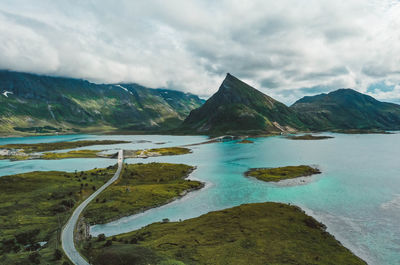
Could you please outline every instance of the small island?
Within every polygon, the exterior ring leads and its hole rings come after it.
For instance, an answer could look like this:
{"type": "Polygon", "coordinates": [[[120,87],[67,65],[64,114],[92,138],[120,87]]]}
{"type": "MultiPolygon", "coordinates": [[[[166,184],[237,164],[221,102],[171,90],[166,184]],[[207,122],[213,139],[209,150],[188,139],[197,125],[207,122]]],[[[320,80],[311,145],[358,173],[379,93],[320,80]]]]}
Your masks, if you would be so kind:
{"type": "Polygon", "coordinates": [[[124,153],[125,158],[144,158],[162,156],[180,155],[187,154],[191,153],[191,149],[182,147],[166,147],[164,148],[157,148],[138,150],[125,150],[124,153]]]}
{"type": "Polygon", "coordinates": [[[80,141],[58,142],[47,143],[25,144],[12,144],[0,145],[0,149],[23,149],[25,153],[40,152],[50,151],[57,150],[69,149],[88,146],[99,145],[106,145],[126,143],[130,143],[130,141],[114,140],[84,140],[80,141]]]}
{"type": "MultiPolygon", "coordinates": [[[[73,150],[66,152],[31,152],[31,147],[27,147],[28,152],[23,149],[0,149],[0,160],[4,159],[8,159],[14,161],[19,160],[40,159],[49,160],[53,160],[73,158],[116,158],[118,153],[103,153],[107,150],[73,150]]],[[[161,156],[180,155],[191,153],[191,149],[186,148],[182,147],[167,147],[165,148],[158,148],[138,150],[124,150],[124,154],[125,158],[145,158],[161,156]]],[[[42,149],[44,147],[38,147],[42,149]]],[[[35,146],[34,148],[39,148],[35,146]]]]}
{"type": "Polygon", "coordinates": [[[50,159],[71,158],[96,157],[95,153],[101,151],[93,151],[83,150],[87,152],[77,151],[72,151],[67,153],[61,154],[49,153],[43,154],[40,152],[45,152],[59,150],[70,149],[89,146],[100,145],[109,145],[126,143],[130,143],[129,141],[115,140],[81,140],[83,141],[61,142],[46,143],[26,144],[12,144],[0,145],[0,159],[20,160],[35,159],[39,159],[43,157],[43,159],[50,159]]]}
{"type": "Polygon", "coordinates": [[[285,138],[289,139],[294,140],[317,140],[330,139],[335,137],[329,136],[324,136],[316,135],[306,134],[304,135],[297,136],[295,135],[288,136],[285,138]]]}
{"type": "Polygon", "coordinates": [[[46,152],[42,154],[41,153],[40,159],[51,160],[61,159],[74,158],[87,158],[108,157],[112,157],[112,155],[102,155],[98,154],[102,151],[96,150],[71,150],[73,151],[66,152],[62,152],[58,153],[54,152],[46,152]]]}
{"type": "Polygon", "coordinates": [[[310,176],[316,174],[320,174],[321,172],[319,169],[304,165],[298,166],[291,166],[272,168],[253,168],[245,172],[245,176],[250,177],[254,177],[260,180],[268,182],[276,182],[287,179],[292,179],[300,177],[310,176]]]}

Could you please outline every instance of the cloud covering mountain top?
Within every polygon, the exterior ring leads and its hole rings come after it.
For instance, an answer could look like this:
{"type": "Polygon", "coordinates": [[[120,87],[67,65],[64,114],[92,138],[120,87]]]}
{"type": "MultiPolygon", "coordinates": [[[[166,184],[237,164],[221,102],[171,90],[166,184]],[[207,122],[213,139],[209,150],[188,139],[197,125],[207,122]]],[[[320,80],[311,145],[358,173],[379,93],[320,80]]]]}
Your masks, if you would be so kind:
{"type": "Polygon", "coordinates": [[[152,87],[166,87],[194,93],[206,97],[215,92],[226,73],[230,72],[285,103],[291,103],[299,97],[344,87],[350,87],[383,100],[400,101],[400,2],[391,0],[358,0],[336,1],[319,0],[279,1],[199,1],[189,0],[113,1],[99,0],[95,1],[1,0],[0,5],[0,68],[5,69],[88,79],[97,83],[135,82],[152,87]]]}

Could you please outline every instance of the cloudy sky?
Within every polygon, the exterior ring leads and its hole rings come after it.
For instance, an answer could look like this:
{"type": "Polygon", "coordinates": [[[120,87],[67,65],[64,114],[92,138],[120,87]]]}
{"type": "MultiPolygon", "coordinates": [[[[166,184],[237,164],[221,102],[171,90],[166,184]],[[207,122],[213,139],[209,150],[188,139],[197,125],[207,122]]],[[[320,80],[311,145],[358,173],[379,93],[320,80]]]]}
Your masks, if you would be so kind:
{"type": "Polygon", "coordinates": [[[84,0],[80,1],[64,0],[0,0],[0,68],[60,76],[82,78],[99,83],[134,82],[151,87],[165,87],[193,93],[206,98],[214,93],[225,76],[229,72],[279,100],[290,104],[300,97],[347,87],[372,95],[382,100],[400,103],[400,1],[386,0],[258,0],[252,1],[148,0],[144,1],[126,0],[84,0]]]}

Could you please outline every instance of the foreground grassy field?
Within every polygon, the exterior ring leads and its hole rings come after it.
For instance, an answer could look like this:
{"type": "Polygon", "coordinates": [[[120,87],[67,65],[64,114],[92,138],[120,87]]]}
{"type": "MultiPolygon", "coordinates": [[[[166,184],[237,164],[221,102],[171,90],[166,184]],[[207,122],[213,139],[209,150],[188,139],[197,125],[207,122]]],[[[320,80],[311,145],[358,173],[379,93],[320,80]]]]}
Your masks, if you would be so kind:
{"type": "Polygon", "coordinates": [[[245,176],[255,177],[257,179],[269,182],[275,182],[280,181],[286,179],[291,179],[299,177],[308,176],[321,173],[318,169],[309,166],[303,165],[298,166],[290,166],[274,168],[254,168],[249,170],[245,172],[245,176]]]}
{"type": "Polygon", "coordinates": [[[111,140],[85,140],[81,141],[58,142],[51,143],[47,143],[27,144],[14,144],[0,145],[0,149],[23,149],[25,153],[38,152],[42,152],[56,150],[70,149],[75,148],[88,146],[99,145],[119,144],[122,143],[129,143],[129,141],[111,140]]]}
{"type": "Polygon", "coordinates": [[[194,167],[182,164],[155,163],[141,164],[125,164],[119,180],[108,188],[96,198],[96,200],[90,203],[88,207],[83,213],[87,223],[104,223],[125,216],[134,214],[167,203],[191,190],[198,189],[204,186],[201,182],[188,180],[184,180],[194,169],[194,167]]]}
{"type": "Polygon", "coordinates": [[[0,177],[0,264],[31,264],[40,262],[42,264],[62,264],[66,259],[60,256],[61,247],[58,239],[63,225],[72,213],[72,209],[107,181],[116,172],[116,166],[111,166],[106,169],[97,169],[81,172],[70,173],[54,171],[44,172],[34,172],[0,177]],[[39,242],[46,242],[42,249],[39,242]]]}
{"type": "Polygon", "coordinates": [[[366,264],[338,242],[325,229],[324,225],[307,215],[300,209],[296,207],[278,203],[259,203],[243,205],[229,209],[208,213],[199,217],[179,222],[173,222],[155,223],[136,231],[109,238],[94,238],[87,242],[84,251],[87,257],[91,257],[92,264],[100,265],[145,264],[207,264],[263,265],[267,264],[326,265],[346,264],[347,265],[366,264]]]}

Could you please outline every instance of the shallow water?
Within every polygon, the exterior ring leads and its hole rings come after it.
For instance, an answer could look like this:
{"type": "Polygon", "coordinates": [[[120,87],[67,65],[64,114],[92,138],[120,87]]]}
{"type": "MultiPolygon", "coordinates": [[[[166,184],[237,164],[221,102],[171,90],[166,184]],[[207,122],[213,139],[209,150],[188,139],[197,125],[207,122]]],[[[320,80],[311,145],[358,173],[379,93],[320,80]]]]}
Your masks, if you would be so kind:
{"type": "MultiPolygon", "coordinates": [[[[355,135],[333,134],[334,139],[315,141],[300,141],[288,140],[281,137],[257,138],[254,144],[240,144],[229,142],[193,146],[193,153],[188,155],[142,159],[127,159],[126,163],[145,162],[165,162],[186,163],[197,167],[190,177],[208,183],[205,189],[193,192],[181,199],[169,204],[138,215],[123,218],[109,224],[93,226],[90,231],[95,235],[102,233],[110,235],[131,231],[153,222],[168,218],[173,221],[195,217],[208,212],[251,202],[280,201],[298,205],[327,225],[329,231],[347,247],[371,264],[400,264],[400,228],[398,224],[400,217],[400,134],[386,135],[355,135]],[[310,182],[304,185],[286,186],[267,183],[243,176],[243,172],[252,167],[271,167],[302,164],[314,165],[321,169],[322,174],[313,176],[310,182]]],[[[0,161],[0,175],[4,175],[35,170],[82,170],[94,167],[106,166],[115,162],[109,159],[69,159],[56,161],[45,161],[41,160],[14,162],[0,161]]],[[[131,149],[180,145],[204,141],[205,137],[198,136],[102,136],[81,135],[66,139],[108,139],[147,140],[152,142],[124,144],[106,147],[110,149],[124,148],[131,149]],[[163,145],[156,145],[155,142],[167,142],[163,145]]],[[[61,138],[44,138],[50,142],[61,138]]],[[[30,138],[24,138],[28,143],[30,138]]],[[[96,149],[105,148],[100,146],[96,149]]]]}

